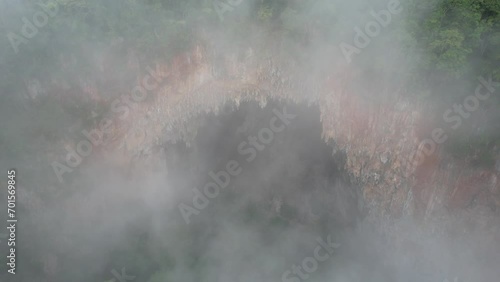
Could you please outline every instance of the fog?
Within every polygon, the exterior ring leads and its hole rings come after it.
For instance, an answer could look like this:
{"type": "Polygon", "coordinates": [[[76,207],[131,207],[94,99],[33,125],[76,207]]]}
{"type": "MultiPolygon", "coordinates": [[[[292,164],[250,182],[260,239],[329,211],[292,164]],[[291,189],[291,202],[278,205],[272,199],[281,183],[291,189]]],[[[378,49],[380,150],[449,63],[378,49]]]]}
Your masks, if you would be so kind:
{"type": "MultiPolygon", "coordinates": [[[[92,1],[66,0],[30,1],[0,0],[0,74],[0,171],[0,205],[2,226],[10,227],[15,217],[15,230],[0,231],[0,281],[186,281],[284,281],[385,282],[396,281],[493,281],[500,276],[500,219],[496,205],[482,206],[473,201],[462,209],[454,209],[440,202],[432,215],[423,217],[404,208],[402,214],[376,213],[374,207],[392,204],[368,202],[366,185],[347,169],[349,150],[372,150],[358,147],[339,148],[336,140],[325,135],[325,103],[337,91],[345,91],[366,115],[377,113],[370,123],[392,124],[382,110],[400,100],[418,109],[429,130],[422,132],[422,139],[434,137],[433,128],[443,128],[449,139],[437,155],[450,162],[449,169],[463,165],[464,176],[478,171],[498,175],[500,158],[498,92],[489,90],[498,87],[498,61],[488,61],[496,45],[484,38],[497,33],[498,19],[487,13],[468,15],[466,5],[483,7],[474,1],[459,1],[457,13],[447,1],[392,1],[288,0],[178,1],[172,0],[92,1]],[[489,15],[488,32],[475,36],[484,27],[477,24],[473,38],[457,39],[460,43],[478,40],[481,52],[470,51],[465,59],[438,47],[460,37],[453,30],[468,32],[469,25],[433,27],[435,21],[458,18],[482,20],[489,15]],[[466,106],[472,94],[481,104],[466,115],[457,111],[457,103],[466,106]],[[425,49],[428,38],[441,30],[450,31],[431,44],[439,56],[425,49]],[[91,153],[81,155],[81,139],[89,144],[91,153]],[[482,100],[477,84],[493,94],[482,100]],[[325,89],[324,81],[334,81],[336,89],[325,89]],[[112,129],[95,134],[109,120],[112,129]],[[10,183],[10,171],[15,169],[15,188],[10,183]],[[433,12],[442,10],[449,14],[439,19],[433,12]],[[15,206],[8,201],[15,190],[15,206]],[[97,136],[104,144],[94,145],[97,136]],[[439,67],[425,72],[434,63],[439,67]],[[370,31],[376,21],[379,29],[370,31]]],[[[388,135],[381,143],[391,138],[388,132],[369,132],[371,136],[388,135]]],[[[348,115],[348,107],[336,109],[348,115]]],[[[499,196],[492,192],[491,203],[499,196]]]]}

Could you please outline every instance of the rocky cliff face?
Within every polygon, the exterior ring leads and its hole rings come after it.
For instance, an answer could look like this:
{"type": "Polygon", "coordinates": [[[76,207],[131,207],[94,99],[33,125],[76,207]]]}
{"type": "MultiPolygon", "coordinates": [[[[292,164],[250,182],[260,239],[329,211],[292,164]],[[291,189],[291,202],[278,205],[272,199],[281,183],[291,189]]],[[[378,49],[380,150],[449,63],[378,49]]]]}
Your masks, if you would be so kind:
{"type": "Polygon", "coordinates": [[[260,58],[251,47],[217,56],[218,60],[201,46],[197,46],[191,51],[175,57],[169,64],[156,64],[156,75],[160,77],[161,85],[150,97],[132,108],[131,113],[126,119],[120,119],[114,114],[109,115],[118,126],[105,137],[108,141],[101,152],[120,166],[142,168],[134,171],[153,169],[160,163],[157,152],[166,153],[160,146],[166,141],[181,140],[189,144],[199,130],[194,118],[208,112],[217,113],[229,104],[238,106],[242,101],[257,101],[263,105],[269,100],[306,101],[320,105],[323,139],[333,144],[334,153],[345,158],[345,169],[351,180],[362,188],[364,211],[373,218],[397,218],[409,216],[423,223],[435,222],[432,226],[448,227],[441,224],[456,216],[470,223],[471,230],[480,225],[485,229],[495,230],[500,226],[497,218],[500,206],[499,171],[472,168],[468,163],[459,162],[447,156],[437,147],[420,162],[415,162],[413,156],[422,149],[421,141],[429,136],[432,125],[424,123],[425,113],[422,108],[404,99],[403,91],[389,85],[374,89],[377,99],[361,95],[347,83],[355,78],[355,70],[331,66],[330,71],[304,76],[298,64],[290,61],[260,58]]]}

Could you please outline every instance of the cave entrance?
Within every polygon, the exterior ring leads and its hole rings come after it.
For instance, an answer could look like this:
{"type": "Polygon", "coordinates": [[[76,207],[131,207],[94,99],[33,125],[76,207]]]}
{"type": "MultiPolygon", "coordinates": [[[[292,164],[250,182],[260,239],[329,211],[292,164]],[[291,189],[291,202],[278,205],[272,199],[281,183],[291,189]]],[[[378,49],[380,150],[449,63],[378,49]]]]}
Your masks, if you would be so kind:
{"type": "MultiPolygon", "coordinates": [[[[248,101],[237,105],[229,104],[215,113],[202,113],[166,129],[162,148],[166,162],[166,187],[154,196],[168,198],[165,204],[151,209],[151,220],[134,221],[133,230],[142,236],[141,250],[146,249],[146,257],[153,257],[161,267],[153,271],[142,271],[132,264],[129,270],[142,281],[163,281],[167,279],[192,281],[298,281],[302,274],[296,272],[297,264],[312,277],[307,281],[330,281],[343,268],[360,263],[351,258],[357,256],[344,238],[352,236],[358,217],[358,197],[355,188],[348,183],[341,156],[333,154],[334,146],[322,140],[322,125],[318,105],[270,101],[265,105],[248,101]]],[[[116,253],[114,257],[127,257],[128,244],[126,249],[116,253]]]]}
{"type": "Polygon", "coordinates": [[[242,102],[239,106],[227,105],[217,114],[203,114],[193,120],[185,131],[196,131],[192,140],[181,142],[169,142],[165,143],[168,174],[178,190],[182,191],[186,205],[196,209],[196,215],[188,211],[182,215],[189,217],[188,221],[215,221],[229,218],[247,222],[269,221],[284,226],[297,225],[310,225],[324,230],[353,225],[358,215],[358,198],[354,188],[348,183],[343,170],[342,158],[333,155],[333,144],[327,144],[322,138],[322,127],[319,107],[315,105],[288,103],[273,101],[262,107],[258,102],[242,102]]]}

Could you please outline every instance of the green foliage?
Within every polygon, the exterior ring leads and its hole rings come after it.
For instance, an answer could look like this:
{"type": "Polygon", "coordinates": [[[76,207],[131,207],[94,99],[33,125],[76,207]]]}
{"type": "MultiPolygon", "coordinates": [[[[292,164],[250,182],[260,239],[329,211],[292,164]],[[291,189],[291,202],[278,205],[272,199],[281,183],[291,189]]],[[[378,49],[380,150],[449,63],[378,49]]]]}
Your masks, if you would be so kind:
{"type": "MultiPolygon", "coordinates": [[[[497,50],[500,46],[496,38],[499,26],[500,15],[498,11],[498,3],[494,1],[456,0],[432,0],[420,1],[412,0],[407,4],[411,7],[407,11],[407,29],[411,38],[406,40],[410,43],[410,48],[420,50],[423,59],[420,66],[416,69],[417,75],[427,74],[441,74],[438,78],[447,80],[460,79],[465,75],[469,75],[471,70],[483,74],[497,74],[500,67],[497,50]],[[477,65],[478,60],[483,63],[477,65]]],[[[435,81],[435,77],[430,82],[435,81]]]]}
{"type": "Polygon", "coordinates": [[[462,44],[465,39],[463,34],[458,29],[447,29],[441,31],[434,37],[432,42],[429,45],[430,57],[431,63],[435,63],[436,68],[439,70],[444,70],[449,72],[456,77],[459,77],[463,72],[462,67],[463,69],[467,56],[473,51],[462,44]]]}
{"type": "Polygon", "coordinates": [[[262,5],[259,10],[258,13],[259,19],[263,21],[268,21],[273,15],[273,11],[271,7],[266,5],[262,5]]]}
{"type": "MultiPolygon", "coordinates": [[[[415,54],[410,60],[417,63],[413,68],[412,75],[414,81],[418,83],[409,92],[428,93],[428,97],[419,97],[425,101],[434,101],[446,108],[470,93],[474,92],[478,76],[491,77],[497,82],[500,78],[500,2],[493,0],[426,0],[422,1],[412,0],[408,2],[406,26],[408,33],[405,39],[407,54],[415,54]]],[[[456,135],[444,144],[446,151],[458,158],[472,158],[475,163],[480,166],[490,166],[494,163],[490,152],[491,146],[497,138],[492,132],[486,132],[475,136],[466,136],[456,135]]],[[[493,129],[499,120],[491,120],[483,126],[493,129]]],[[[493,94],[487,104],[498,104],[500,99],[493,94]]]]}

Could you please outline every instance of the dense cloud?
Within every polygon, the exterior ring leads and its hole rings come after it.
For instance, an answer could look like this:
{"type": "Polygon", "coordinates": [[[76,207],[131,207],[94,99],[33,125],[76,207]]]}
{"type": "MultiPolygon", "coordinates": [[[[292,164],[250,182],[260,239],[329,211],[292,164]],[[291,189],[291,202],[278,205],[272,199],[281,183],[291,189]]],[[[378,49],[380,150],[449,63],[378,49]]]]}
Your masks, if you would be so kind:
{"type": "Polygon", "coordinates": [[[490,167],[498,161],[498,91],[472,107],[478,84],[489,90],[499,86],[495,48],[498,6],[488,0],[470,11],[465,0],[451,10],[449,1],[331,1],[259,1],[66,1],[0,1],[0,72],[0,150],[2,225],[7,223],[7,170],[17,169],[16,275],[9,274],[7,239],[0,233],[1,281],[296,281],[474,281],[493,281],[499,274],[495,262],[499,262],[498,237],[500,230],[497,209],[473,211],[495,216],[486,220],[471,221],[472,208],[453,212],[426,222],[411,216],[394,217],[372,213],[369,203],[364,202],[363,188],[345,168],[345,151],[338,151],[334,140],[325,141],[318,97],[325,94],[319,81],[333,80],[364,106],[389,104],[395,95],[408,92],[407,100],[425,110],[426,118],[450,136],[445,151],[454,156],[473,156],[479,167],[490,167]],[[162,121],[162,136],[155,136],[155,146],[144,148],[112,139],[107,148],[97,146],[73,168],[68,166],[68,147],[78,151],[78,141],[85,140],[81,133],[102,126],[102,120],[112,120],[117,128],[129,128],[121,115],[126,110],[135,127],[142,127],[154,113],[142,112],[143,106],[156,103],[155,95],[173,92],[173,84],[186,78],[199,56],[210,69],[211,79],[229,84],[247,79],[231,62],[257,69],[266,61],[276,85],[292,85],[288,100],[271,93],[275,99],[255,101],[228,101],[216,110],[208,99],[206,110],[186,110],[177,121],[162,121]],[[140,86],[148,90],[145,100],[128,95],[140,86]],[[69,168],[62,175],[54,171],[55,161],[69,168]],[[147,75],[156,86],[147,88],[147,75]],[[471,111],[462,114],[456,103],[471,111]],[[435,12],[452,10],[446,16],[435,12]]]}

